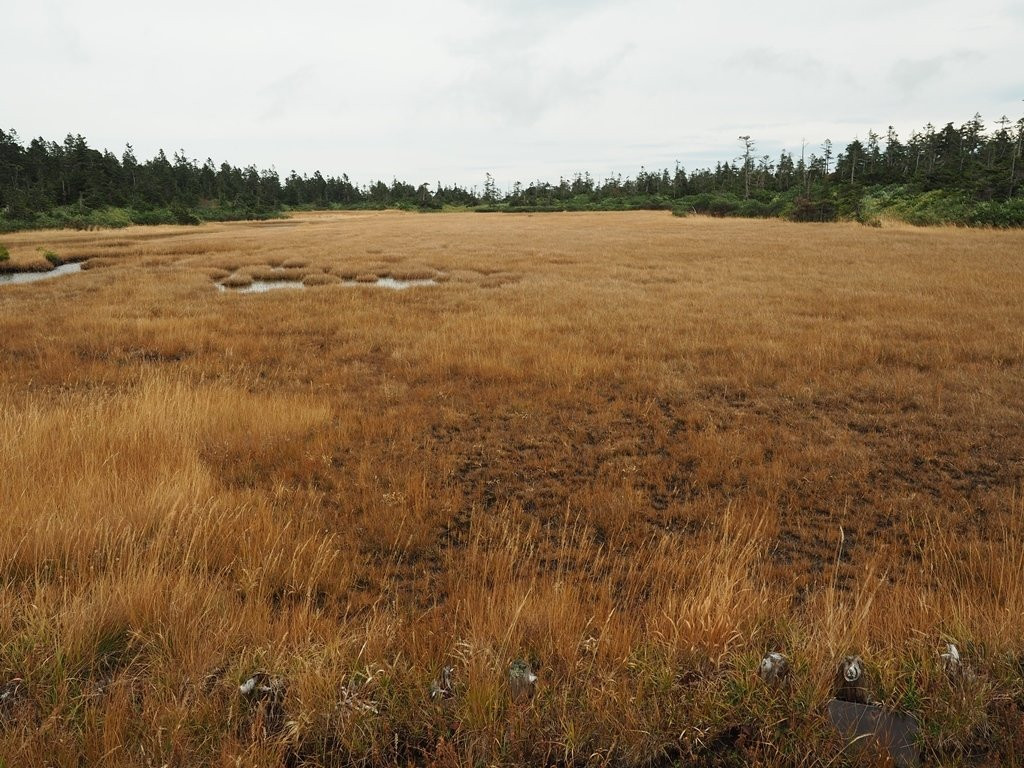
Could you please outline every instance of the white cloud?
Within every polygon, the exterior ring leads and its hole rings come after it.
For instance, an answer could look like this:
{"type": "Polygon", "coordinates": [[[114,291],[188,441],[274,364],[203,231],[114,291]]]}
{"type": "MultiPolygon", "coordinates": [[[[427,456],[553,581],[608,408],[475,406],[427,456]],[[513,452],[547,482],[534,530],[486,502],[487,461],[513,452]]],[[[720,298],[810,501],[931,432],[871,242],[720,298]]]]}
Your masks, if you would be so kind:
{"type": "Polygon", "coordinates": [[[527,0],[343,3],[315,0],[289,5],[258,0],[214,3],[184,0],[172,7],[107,0],[75,5],[50,0],[5,8],[5,60],[21,63],[0,94],[0,122],[26,136],[78,133],[117,152],[130,140],[141,157],[184,147],[191,156],[304,172],[347,173],[359,181],[397,176],[413,182],[439,180],[479,184],[487,169],[503,184],[589,170],[596,176],[670,165],[677,159],[690,168],[734,157],[740,133],[754,136],[762,153],[798,147],[804,136],[815,149],[827,135],[838,143],[893,124],[904,134],[929,122],[964,121],[979,110],[990,122],[1003,113],[1019,117],[1024,90],[1018,59],[1024,16],[1012,0],[977,0],[968,12],[950,0],[919,0],[897,4],[868,0],[857,6],[795,0],[711,4],[668,0],[527,0]]]}

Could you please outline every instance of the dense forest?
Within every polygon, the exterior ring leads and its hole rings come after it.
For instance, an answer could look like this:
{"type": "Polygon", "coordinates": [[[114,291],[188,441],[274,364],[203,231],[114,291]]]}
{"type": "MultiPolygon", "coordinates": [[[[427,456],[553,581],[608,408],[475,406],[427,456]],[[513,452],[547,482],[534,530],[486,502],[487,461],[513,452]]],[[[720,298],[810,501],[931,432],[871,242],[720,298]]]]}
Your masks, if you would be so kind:
{"type": "Polygon", "coordinates": [[[500,191],[489,173],[482,188],[377,181],[359,186],[346,176],[300,175],[293,171],[282,179],[275,170],[190,159],[182,149],[169,158],[162,149],[150,160],[140,161],[129,144],[121,156],[92,148],[81,135],[68,135],[61,144],[36,137],[25,145],[14,130],[0,132],[0,231],[45,227],[101,227],[271,217],[288,210],[372,208],[431,210],[459,207],[486,211],[612,210],[650,208],[724,216],[781,217],[799,221],[853,219],[873,225],[886,216],[918,224],[950,223],[975,226],[1024,226],[1024,120],[1000,119],[989,128],[978,114],[962,125],[926,126],[903,140],[893,128],[851,141],[840,152],[828,139],[814,148],[804,144],[799,155],[785,150],[776,158],[758,152],[755,138],[739,136],[737,157],[690,173],[681,166],[652,172],[643,168],[633,177],[614,176],[599,181],[586,172],[554,183],[539,181],[500,191]]]}

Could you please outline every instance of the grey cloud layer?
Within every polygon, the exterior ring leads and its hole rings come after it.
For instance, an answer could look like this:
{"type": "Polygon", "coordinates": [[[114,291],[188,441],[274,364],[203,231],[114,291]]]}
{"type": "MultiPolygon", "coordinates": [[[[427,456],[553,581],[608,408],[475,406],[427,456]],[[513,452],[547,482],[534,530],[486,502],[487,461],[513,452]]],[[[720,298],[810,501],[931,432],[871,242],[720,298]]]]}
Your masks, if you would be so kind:
{"type": "Polygon", "coordinates": [[[28,135],[58,138],[72,130],[116,151],[131,140],[140,154],[183,147],[192,155],[305,171],[346,172],[358,180],[396,175],[414,181],[479,183],[484,169],[492,169],[502,184],[587,170],[599,175],[681,161],[689,167],[736,155],[735,136],[750,133],[766,153],[830,137],[838,142],[892,124],[905,132],[929,122],[1020,114],[1019,40],[1024,39],[1024,13],[1015,1],[979,0],[968,9],[947,0],[917,0],[898,4],[869,0],[852,12],[847,4],[787,0],[710,5],[666,0],[499,0],[485,4],[446,0],[426,4],[402,0],[373,4],[311,2],[289,6],[264,1],[215,3],[184,0],[172,10],[116,0],[71,5],[51,0],[4,9],[8,59],[26,63],[22,77],[9,79],[0,100],[0,122],[28,135]]]}

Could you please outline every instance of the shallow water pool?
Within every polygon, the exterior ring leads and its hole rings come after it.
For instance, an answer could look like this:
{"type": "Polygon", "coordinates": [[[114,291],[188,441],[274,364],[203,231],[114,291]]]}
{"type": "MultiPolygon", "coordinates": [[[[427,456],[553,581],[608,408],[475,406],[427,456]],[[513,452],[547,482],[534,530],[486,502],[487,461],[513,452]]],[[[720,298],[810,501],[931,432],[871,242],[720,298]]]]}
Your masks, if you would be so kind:
{"type": "Polygon", "coordinates": [[[81,271],[82,267],[81,263],[69,263],[58,266],[51,270],[44,272],[20,272],[5,274],[0,274],[0,285],[19,284],[24,284],[36,282],[61,276],[76,273],[81,271]]]}

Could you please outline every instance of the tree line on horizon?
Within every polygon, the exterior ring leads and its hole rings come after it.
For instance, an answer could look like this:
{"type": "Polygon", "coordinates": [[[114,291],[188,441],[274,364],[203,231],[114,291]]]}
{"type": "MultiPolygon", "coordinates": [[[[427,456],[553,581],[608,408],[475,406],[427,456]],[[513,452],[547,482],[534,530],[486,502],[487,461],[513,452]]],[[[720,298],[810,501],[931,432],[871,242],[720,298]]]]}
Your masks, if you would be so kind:
{"type": "Polygon", "coordinates": [[[429,211],[461,206],[482,211],[538,211],[660,209],[724,216],[779,217],[802,221],[852,219],[874,224],[884,215],[919,224],[947,223],[1004,227],[1024,225],[1024,120],[999,119],[990,130],[977,114],[962,125],[926,126],[903,140],[890,125],[884,136],[870,130],[864,142],[856,137],[838,152],[828,138],[811,152],[805,143],[799,155],[784,149],[777,158],[758,153],[754,138],[740,136],[738,157],[690,172],[681,166],[651,172],[642,167],[634,178],[614,175],[599,181],[585,171],[555,183],[537,181],[501,191],[488,173],[481,190],[453,185],[410,184],[396,179],[357,185],[346,176],[300,175],[293,171],[282,179],[275,170],[190,159],[183,149],[168,157],[162,149],[151,159],[140,162],[130,144],[120,156],[90,147],[82,135],[68,135],[61,144],[36,137],[24,145],[15,130],[0,130],[0,230],[52,227],[116,226],[272,217],[286,210],[397,208],[429,211]]]}

